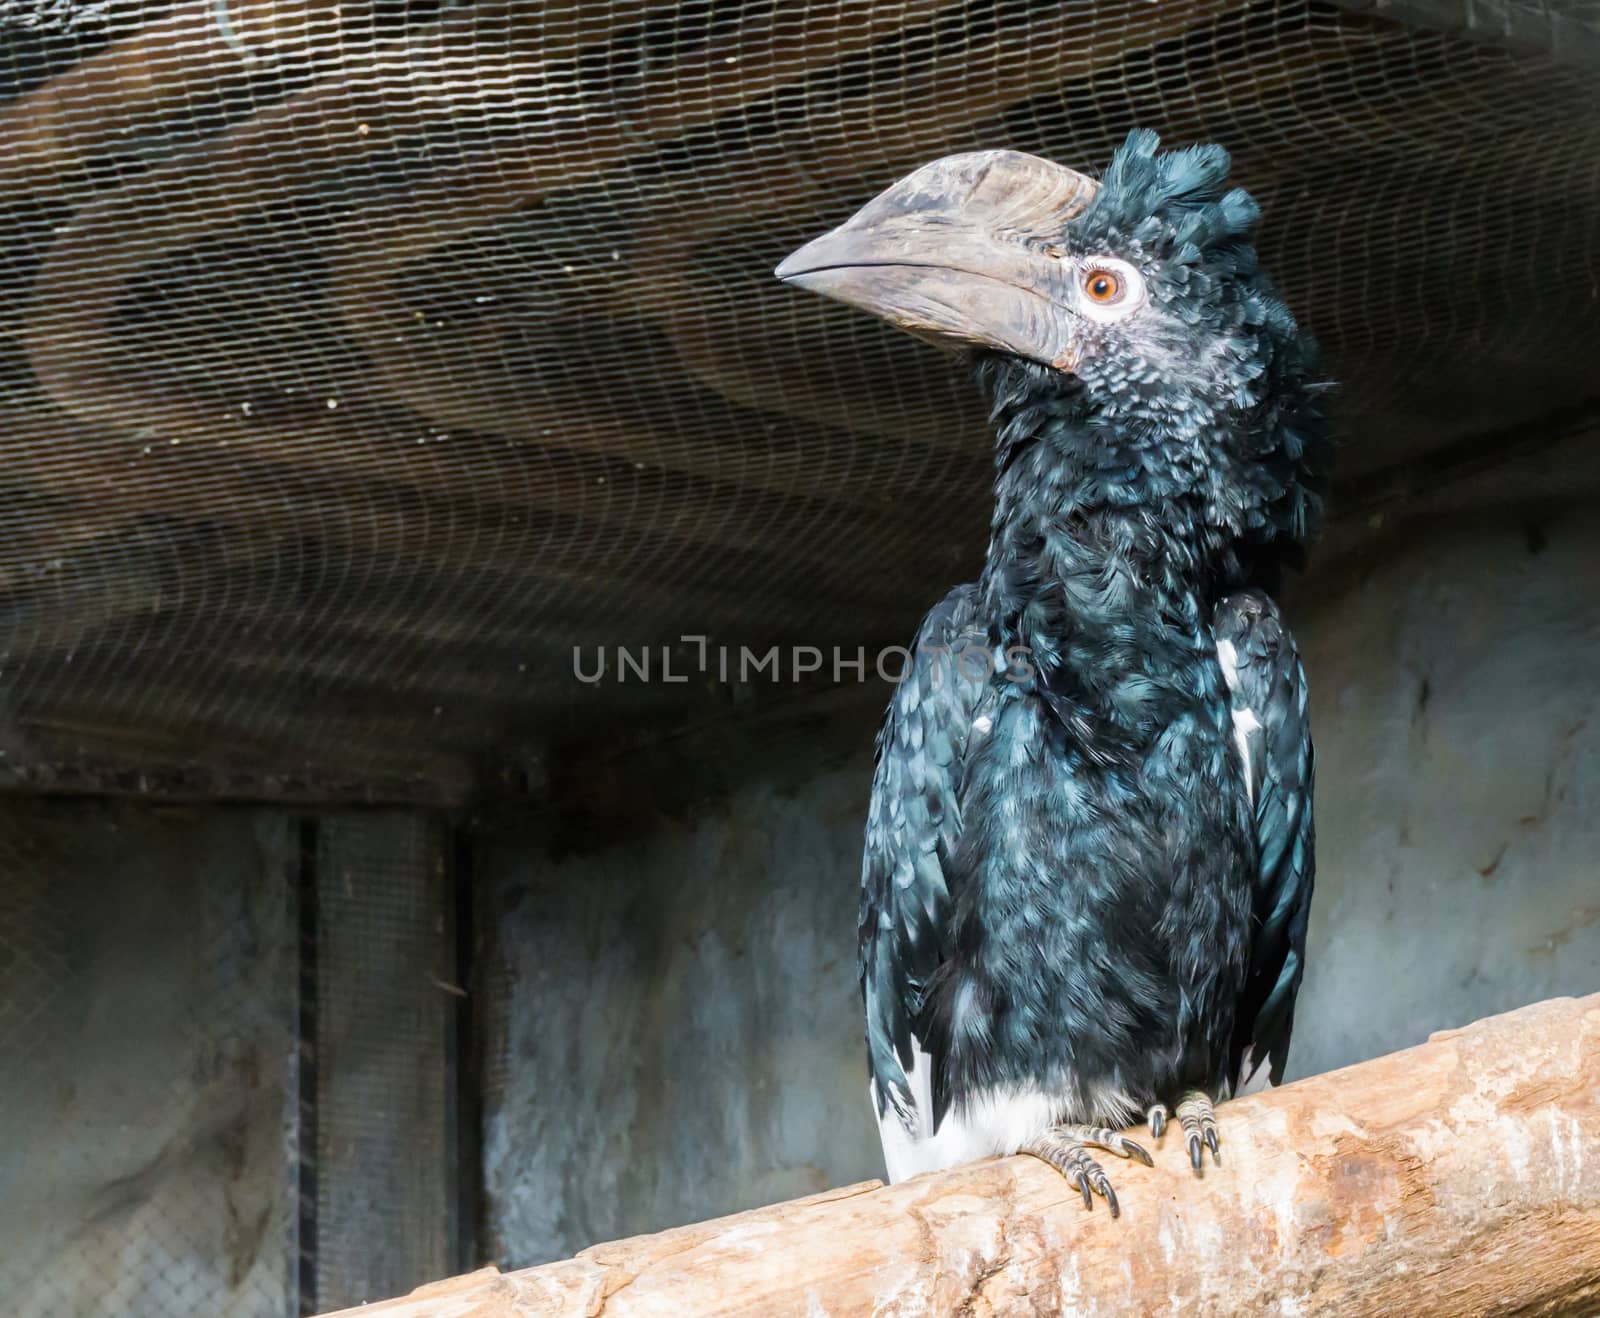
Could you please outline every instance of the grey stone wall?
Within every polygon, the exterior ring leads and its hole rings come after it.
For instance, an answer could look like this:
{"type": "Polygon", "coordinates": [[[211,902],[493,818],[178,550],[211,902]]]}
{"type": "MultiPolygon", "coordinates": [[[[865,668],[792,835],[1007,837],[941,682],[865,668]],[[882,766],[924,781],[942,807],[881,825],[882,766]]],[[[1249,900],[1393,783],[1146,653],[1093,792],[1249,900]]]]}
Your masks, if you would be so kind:
{"type": "MultiPolygon", "coordinates": [[[[483,849],[503,958],[496,1081],[490,1096],[486,1152],[491,1236],[502,1264],[529,1265],[602,1240],[722,1213],[882,1173],[866,1099],[853,961],[856,875],[869,762],[864,751],[788,793],[758,781],[714,809],[640,840],[553,859],[535,835],[505,836],[483,849]]],[[[1423,1040],[1429,1032],[1547,996],[1600,989],[1600,589],[1600,532],[1576,513],[1533,529],[1498,515],[1447,527],[1311,580],[1293,614],[1314,686],[1319,747],[1319,886],[1291,1072],[1310,1074],[1423,1040]]]]}
{"type": "Polygon", "coordinates": [[[460,1217],[475,1177],[459,1168],[454,1028],[459,994],[442,821],[413,811],[328,811],[318,820],[314,866],[305,866],[303,816],[276,809],[0,797],[0,1294],[17,1318],[285,1317],[385,1298],[467,1266],[460,1217]]]}
{"type": "Polygon", "coordinates": [[[288,1313],[293,1212],[286,1147],[292,945],[283,917],[288,835],[279,817],[266,810],[152,810],[109,802],[0,800],[0,1287],[8,1312],[26,1318],[200,1314],[244,1318],[288,1313]]]}
{"type": "Polygon", "coordinates": [[[1294,1075],[1311,1074],[1420,1041],[1430,1032],[1552,995],[1600,990],[1600,526],[1577,511],[1535,528],[1498,516],[1432,534],[1423,545],[1395,555],[1307,612],[1301,628],[1315,691],[1320,872],[1307,977],[1290,1061],[1294,1075]]]}
{"type": "Polygon", "coordinates": [[[489,1096],[485,1156],[492,1242],[499,1260],[520,1265],[560,1256],[589,1243],[808,1193],[877,1172],[877,1130],[866,1118],[854,967],[855,891],[864,767],[859,763],[818,776],[792,796],[757,783],[713,814],[663,834],[561,862],[542,861],[526,840],[508,839],[481,855],[494,877],[495,924],[504,962],[498,1079],[489,1096]]]}

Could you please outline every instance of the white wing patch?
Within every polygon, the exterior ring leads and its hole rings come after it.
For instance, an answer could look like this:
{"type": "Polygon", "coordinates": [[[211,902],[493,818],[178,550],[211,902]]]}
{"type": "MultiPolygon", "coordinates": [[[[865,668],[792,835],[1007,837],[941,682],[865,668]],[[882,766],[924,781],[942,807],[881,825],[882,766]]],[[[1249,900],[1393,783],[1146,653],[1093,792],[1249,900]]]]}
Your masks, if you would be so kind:
{"type": "MultiPolygon", "coordinates": [[[[1253,734],[1261,729],[1262,725],[1254,712],[1247,708],[1235,708],[1232,713],[1234,736],[1243,765],[1247,797],[1253,807],[1255,803],[1255,776],[1253,768],[1252,741],[1253,734]]],[[[1217,642],[1217,655],[1229,693],[1237,696],[1239,688],[1237,651],[1233,643],[1227,639],[1217,642]]]]}
{"type": "Polygon", "coordinates": [[[1241,1058],[1238,1075],[1235,1080],[1230,1097],[1240,1097],[1264,1091],[1272,1087],[1270,1076],[1271,1070],[1265,1057],[1257,1058],[1255,1049],[1252,1044],[1246,1048],[1241,1058]]]}

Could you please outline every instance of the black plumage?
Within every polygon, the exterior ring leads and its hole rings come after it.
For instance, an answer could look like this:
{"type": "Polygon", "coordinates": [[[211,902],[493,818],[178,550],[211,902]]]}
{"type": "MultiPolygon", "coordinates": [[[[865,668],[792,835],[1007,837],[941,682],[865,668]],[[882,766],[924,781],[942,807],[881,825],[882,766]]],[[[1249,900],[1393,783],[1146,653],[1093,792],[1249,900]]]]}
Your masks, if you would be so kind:
{"type": "Polygon", "coordinates": [[[984,570],[929,613],[882,727],[866,836],[859,943],[871,1077],[892,1176],[1022,1147],[1116,1200],[1085,1144],[1143,1156],[1100,1127],[1177,1108],[1194,1158],[1215,1136],[1209,1109],[1263,1065],[1281,1080],[1301,977],[1313,876],[1311,746],[1304,673],[1276,605],[1255,583],[1315,527],[1328,448],[1312,349],[1262,271],[1247,237],[1257,214],[1247,195],[1226,188],[1227,155],[1215,147],[1161,154],[1152,134],[1133,134],[1100,181],[1007,151],[952,158],[917,171],[840,228],[789,258],[779,275],[879,313],[916,332],[973,346],[996,426],[995,512],[984,570]]]}

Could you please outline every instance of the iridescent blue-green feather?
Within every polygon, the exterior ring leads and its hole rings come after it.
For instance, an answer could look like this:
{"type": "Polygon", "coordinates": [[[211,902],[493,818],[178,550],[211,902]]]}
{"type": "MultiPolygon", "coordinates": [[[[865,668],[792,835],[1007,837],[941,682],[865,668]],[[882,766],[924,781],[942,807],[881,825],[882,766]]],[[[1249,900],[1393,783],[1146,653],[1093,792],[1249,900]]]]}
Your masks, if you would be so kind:
{"type": "Polygon", "coordinates": [[[1227,597],[1218,607],[1212,625],[1231,690],[1235,724],[1254,802],[1257,848],[1249,966],[1235,1021],[1232,1071],[1241,1084],[1266,1061],[1272,1083],[1281,1082],[1287,1056],[1296,999],[1304,970],[1306,933],[1314,880],[1314,833],[1312,802],[1315,768],[1305,676],[1295,646],[1272,600],[1257,590],[1227,597]]]}

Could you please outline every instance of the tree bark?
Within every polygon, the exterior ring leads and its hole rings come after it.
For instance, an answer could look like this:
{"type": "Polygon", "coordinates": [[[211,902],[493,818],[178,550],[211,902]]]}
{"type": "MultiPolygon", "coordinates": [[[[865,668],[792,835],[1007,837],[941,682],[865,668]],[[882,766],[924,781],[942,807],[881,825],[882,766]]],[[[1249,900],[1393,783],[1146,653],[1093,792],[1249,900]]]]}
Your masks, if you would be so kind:
{"type": "Polygon", "coordinates": [[[490,1269],[358,1311],[367,1318],[529,1318],[533,1315],[789,1315],[1203,1314],[1360,1315],[1592,1314],[1600,1310],[1600,993],[1583,999],[1556,999],[1435,1036],[1421,1046],[1222,1106],[1222,1164],[1192,1176],[1175,1129],[1168,1131],[1153,1170],[1107,1156],[1123,1215],[1086,1211],[1076,1190],[1043,1163],[1024,1157],[988,1161],[886,1187],[870,1181],[794,1202],[584,1250],[573,1259],[503,1276],[490,1269]]]}

